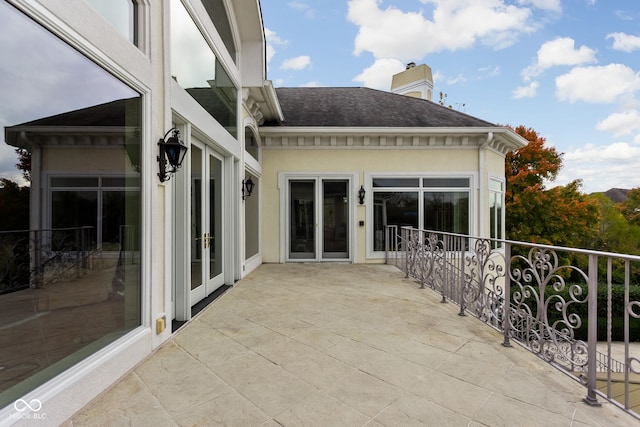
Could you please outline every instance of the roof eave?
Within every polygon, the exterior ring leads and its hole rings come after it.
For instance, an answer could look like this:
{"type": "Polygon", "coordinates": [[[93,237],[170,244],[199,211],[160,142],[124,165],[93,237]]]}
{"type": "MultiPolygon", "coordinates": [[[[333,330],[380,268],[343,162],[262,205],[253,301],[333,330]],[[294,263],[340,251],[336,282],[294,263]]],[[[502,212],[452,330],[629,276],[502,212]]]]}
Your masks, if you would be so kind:
{"type": "Polygon", "coordinates": [[[380,148],[412,149],[421,148],[477,148],[486,147],[503,154],[521,148],[525,140],[507,128],[494,126],[480,127],[404,127],[400,128],[388,127],[317,127],[262,126],[259,130],[267,147],[294,148],[337,148],[341,147],[380,148]]]}
{"type": "Polygon", "coordinates": [[[475,135],[482,134],[503,135],[520,148],[520,143],[523,142],[522,146],[526,145],[526,140],[507,128],[497,126],[495,127],[389,127],[371,127],[367,126],[357,127],[306,126],[295,126],[277,125],[273,126],[269,125],[260,127],[260,132],[264,134],[274,135],[283,134],[281,135],[338,134],[387,134],[407,134],[444,135],[475,135]]]}
{"type": "Polygon", "coordinates": [[[251,112],[254,114],[258,111],[260,112],[261,118],[258,122],[267,121],[275,121],[280,122],[284,120],[283,113],[275,90],[271,81],[265,80],[261,86],[255,87],[248,87],[248,96],[245,101],[252,100],[248,103],[251,111],[253,105],[258,109],[251,112]]]}

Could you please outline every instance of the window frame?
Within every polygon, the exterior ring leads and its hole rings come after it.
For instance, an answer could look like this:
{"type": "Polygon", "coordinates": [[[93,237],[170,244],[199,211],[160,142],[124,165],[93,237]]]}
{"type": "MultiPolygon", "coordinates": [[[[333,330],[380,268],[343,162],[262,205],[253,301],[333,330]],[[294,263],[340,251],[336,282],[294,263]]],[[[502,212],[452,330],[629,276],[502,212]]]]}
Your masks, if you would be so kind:
{"type": "MultiPolygon", "coordinates": [[[[53,229],[53,192],[93,192],[97,193],[96,205],[96,229],[95,233],[96,241],[96,245],[95,249],[106,253],[119,251],[103,250],[103,217],[104,219],[103,211],[104,193],[109,192],[131,192],[136,191],[141,194],[143,190],[141,176],[137,174],[105,173],[99,174],[77,173],[67,173],[63,174],[53,173],[47,173],[45,177],[46,186],[45,191],[45,203],[46,211],[42,213],[45,217],[45,229],[53,229]],[[90,186],[66,185],[57,186],[53,184],[53,180],[63,178],[84,178],[97,179],[97,185],[90,186]],[[113,186],[103,185],[104,178],[122,178],[126,181],[124,186],[113,186]],[[126,183],[130,178],[134,178],[139,181],[137,186],[127,186],[126,183]]],[[[142,219],[141,217],[138,226],[142,232],[142,219]]],[[[142,207],[140,205],[139,214],[142,215],[142,207]]]]}
{"type": "MultiPolygon", "coordinates": [[[[173,49],[174,40],[174,32],[171,28],[172,20],[176,18],[177,14],[184,12],[188,18],[194,32],[194,37],[200,41],[196,33],[198,33],[213,58],[215,71],[214,80],[231,85],[223,87],[226,89],[209,88],[215,95],[217,99],[222,99],[218,92],[233,91],[233,97],[229,96],[227,101],[232,102],[234,108],[229,108],[224,111],[234,115],[233,124],[218,117],[191,92],[180,81],[183,74],[177,75],[173,64],[182,64],[171,54],[168,66],[168,71],[172,76],[172,86],[179,87],[181,91],[203,111],[207,113],[207,118],[213,118],[214,122],[226,131],[229,137],[237,143],[242,137],[240,132],[244,131],[242,125],[242,112],[241,87],[238,77],[238,70],[234,61],[231,57],[210,19],[203,20],[199,17],[208,15],[202,4],[194,5],[187,1],[179,0],[172,0],[167,2],[168,23],[170,29],[168,37],[169,49],[173,52],[180,49],[173,49]],[[178,12],[176,8],[182,8],[178,12]],[[219,77],[219,73],[224,74],[219,77]]],[[[171,105],[176,109],[174,104],[171,105]]]]}
{"type": "MultiPolygon", "coordinates": [[[[492,239],[506,239],[506,226],[505,222],[506,214],[506,183],[505,179],[496,177],[490,177],[488,183],[488,192],[489,196],[488,201],[488,208],[487,213],[488,217],[489,237],[492,239]],[[495,200],[496,196],[500,196],[500,209],[493,213],[492,212],[492,207],[495,200]],[[492,183],[499,185],[500,189],[492,188],[492,183]],[[497,229],[498,225],[501,229],[497,229]]],[[[492,241],[492,248],[502,248],[504,244],[492,241]]]]}
{"type": "Polygon", "coordinates": [[[374,238],[375,224],[374,193],[379,192],[418,192],[418,225],[420,229],[424,223],[424,194],[430,192],[441,192],[450,193],[467,192],[469,197],[468,210],[468,229],[469,235],[474,235],[477,221],[477,204],[475,195],[477,188],[477,173],[471,172],[465,172],[446,174],[438,174],[419,172],[413,173],[365,172],[365,188],[366,192],[365,205],[370,206],[367,210],[366,244],[367,259],[374,259],[384,258],[384,250],[374,250],[375,239],[374,238]],[[374,187],[374,179],[418,179],[418,186],[400,187],[374,187]],[[439,187],[425,186],[425,179],[451,180],[464,179],[468,180],[468,185],[464,187],[459,186],[439,187]]]}

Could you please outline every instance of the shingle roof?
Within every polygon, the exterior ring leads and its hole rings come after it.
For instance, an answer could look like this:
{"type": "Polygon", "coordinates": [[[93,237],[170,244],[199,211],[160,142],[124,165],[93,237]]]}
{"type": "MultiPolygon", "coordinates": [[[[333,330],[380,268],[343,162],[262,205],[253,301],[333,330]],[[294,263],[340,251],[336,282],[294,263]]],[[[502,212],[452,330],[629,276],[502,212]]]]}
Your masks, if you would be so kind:
{"type": "MultiPolygon", "coordinates": [[[[120,99],[105,103],[37,119],[5,128],[5,141],[9,145],[27,148],[19,136],[24,131],[31,133],[30,143],[41,144],[50,143],[52,140],[34,138],[34,134],[45,135],[64,135],[68,136],[72,135],[89,137],[80,140],[89,144],[93,137],[98,137],[102,131],[114,137],[115,143],[122,143],[118,138],[118,130],[115,134],[112,128],[139,128],[140,124],[141,104],[139,97],[125,99],[120,99]],[[89,132],[86,128],[93,128],[89,132]]],[[[66,139],[65,144],[70,142],[76,144],[80,139],[66,139]]]]}
{"type": "Polygon", "coordinates": [[[9,127],[41,126],[123,126],[127,123],[126,119],[129,115],[129,122],[138,123],[140,112],[140,97],[133,97],[135,98],[120,99],[105,103],[41,118],[9,127]]]}
{"type": "Polygon", "coordinates": [[[430,101],[368,88],[356,87],[335,87],[299,88],[275,88],[284,117],[284,122],[267,122],[262,126],[313,127],[495,127],[496,125],[430,101]]]}

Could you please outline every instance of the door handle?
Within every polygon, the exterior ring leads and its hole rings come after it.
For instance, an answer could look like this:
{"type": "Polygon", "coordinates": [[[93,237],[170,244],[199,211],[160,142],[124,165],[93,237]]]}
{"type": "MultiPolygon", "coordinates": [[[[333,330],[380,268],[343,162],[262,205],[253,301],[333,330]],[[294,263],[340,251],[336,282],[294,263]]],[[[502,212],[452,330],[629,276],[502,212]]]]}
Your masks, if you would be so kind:
{"type": "Polygon", "coordinates": [[[205,249],[209,247],[210,245],[210,240],[214,238],[210,236],[209,233],[205,233],[202,237],[195,238],[195,240],[202,240],[203,244],[203,246],[205,249]]]}

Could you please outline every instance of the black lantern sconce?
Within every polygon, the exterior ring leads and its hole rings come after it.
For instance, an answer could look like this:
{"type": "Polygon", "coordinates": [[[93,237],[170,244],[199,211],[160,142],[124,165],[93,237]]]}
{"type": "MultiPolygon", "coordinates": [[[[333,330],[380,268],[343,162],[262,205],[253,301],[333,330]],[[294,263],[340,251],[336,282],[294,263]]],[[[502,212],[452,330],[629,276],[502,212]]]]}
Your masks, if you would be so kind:
{"type": "Polygon", "coordinates": [[[365,194],[365,190],[363,186],[361,184],[361,187],[358,192],[359,204],[362,205],[364,204],[365,194]]]}
{"type": "Polygon", "coordinates": [[[188,148],[182,141],[179,136],[179,130],[175,128],[171,128],[165,135],[164,138],[160,139],[158,143],[160,155],[157,158],[159,165],[159,171],[158,175],[161,182],[169,181],[170,175],[176,172],[181,166],[188,148]],[[167,136],[172,132],[174,133],[167,139],[167,136]],[[168,165],[170,169],[166,169],[168,165]]]}
{"type": "Polygon", "coordinates": [[[242,181],[242,200],[245,200],[245,198],[250,196],[254,188],[254,183],[251,179],[250,177],[245,180],[242,181]]]}

